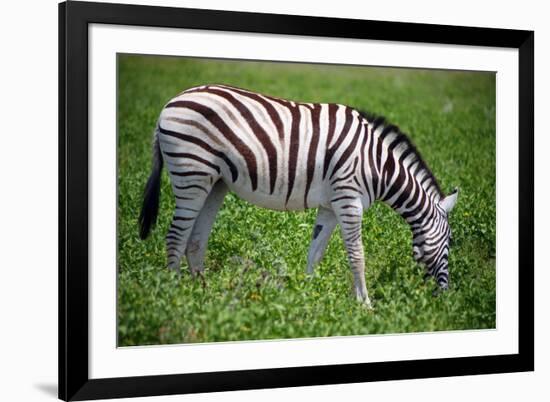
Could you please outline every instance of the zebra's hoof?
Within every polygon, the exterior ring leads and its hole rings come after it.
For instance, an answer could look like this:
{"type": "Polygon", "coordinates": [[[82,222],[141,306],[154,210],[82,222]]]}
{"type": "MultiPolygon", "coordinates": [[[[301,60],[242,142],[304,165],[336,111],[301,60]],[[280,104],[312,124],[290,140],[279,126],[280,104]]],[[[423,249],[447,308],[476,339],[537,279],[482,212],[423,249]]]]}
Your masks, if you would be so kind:
{"type": "Polygon", "coordinates": [[[204,271],[202,270],[192,270],[191,273],[193,279],[196,280],[196,279],[200,280],[200,282],[203,288],[206,288],[207,286],[206,280],[204,275],[204,271]]]}
{"type": "Polygon", "coordinates": [[[356,299],[358,303],[359,303],[365,308],[370,311],[374,310],[374,308],[369,298],[367,297],[363,297],[359,295],[357,295],[356,299]]]}
{"type": "Polygon", "coordinates": [[[181,269],[179,267],[175,266],[170,266],[170,265],[166,268],[168,268],[169,272],[172,272],[176,274],[179,279],[181,276],[181,269]]]}

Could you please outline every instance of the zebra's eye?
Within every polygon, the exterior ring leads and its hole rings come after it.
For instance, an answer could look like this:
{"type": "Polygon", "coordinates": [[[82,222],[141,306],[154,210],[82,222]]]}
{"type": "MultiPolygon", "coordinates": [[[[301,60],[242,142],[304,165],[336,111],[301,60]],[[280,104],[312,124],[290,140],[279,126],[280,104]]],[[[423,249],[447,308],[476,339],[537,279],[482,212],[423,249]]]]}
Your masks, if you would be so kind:
{"type": "Polygon", "coordinates": [[[422,253],[419,247],[415,246],[413,246],[413,256],[416,260],[420,260],[421,256],[422,258],[422,253]]]}

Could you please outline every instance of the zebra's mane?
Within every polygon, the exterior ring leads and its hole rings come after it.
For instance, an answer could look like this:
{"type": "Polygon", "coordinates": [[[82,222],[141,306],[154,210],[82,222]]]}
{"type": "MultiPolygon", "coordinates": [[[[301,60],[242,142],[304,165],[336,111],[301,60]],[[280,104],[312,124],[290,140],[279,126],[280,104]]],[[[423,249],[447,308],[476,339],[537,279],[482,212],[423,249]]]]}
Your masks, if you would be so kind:
{"type": "Polygon", "coordinates": [[[408,136],[399,129],[399,127],[388,122],[384,116],[376,115],[365,111],[357,110],[369,123],[372,123],[373,128],[373,132],[380,126],[385,127],[382,131],[382,136],[392,133],[396,135],[394,141],[398,141],[398,144],[405,144],[405,149],[409,149],[414,156],[419,165],[419,169],[424,172],[429,177],[431,184],[429,184],[430,187],[434,187],[441,199],[445,197],[437,180],[417,149],[408,136]]]}

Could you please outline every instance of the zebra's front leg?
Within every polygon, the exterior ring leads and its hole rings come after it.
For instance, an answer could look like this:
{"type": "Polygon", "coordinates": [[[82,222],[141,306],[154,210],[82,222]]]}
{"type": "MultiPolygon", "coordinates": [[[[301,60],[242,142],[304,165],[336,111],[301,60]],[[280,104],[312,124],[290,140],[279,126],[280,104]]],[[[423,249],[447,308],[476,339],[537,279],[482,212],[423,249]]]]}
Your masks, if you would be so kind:
{"type": "Polygon", "coordinates": [[[186,256],[191,275],[201,274],[204,270],[204,257],[206,252],[208,240],[214,222],[217,214],[222,204],[228,189],[223,181],[219,180],[214,186],[207,198],[201,211],[194,224],[191,235],[186,248],[186,256]]]}
{"type": "Polygon", "coordinates": [[[341,227],[342,236],[347,252],[349,261],[354,278],[354,293],[358,301],[364,303],[367,308],[372,308],[365,282],[365,266],[364,251],[362,241],[362,217],[363,207],[360,199],[342,200],[333,205],[336,216],[341,227]]]}
{"type": "Polygon", "coordinates": [[[315,225],[313,231],[313,235],[308,254],[307,267],[307,274],[312,275],[315,267],[322,259],[329,241],[337,222],[336,217],[332,210],[323,207],[319,207],[315,225]]]}

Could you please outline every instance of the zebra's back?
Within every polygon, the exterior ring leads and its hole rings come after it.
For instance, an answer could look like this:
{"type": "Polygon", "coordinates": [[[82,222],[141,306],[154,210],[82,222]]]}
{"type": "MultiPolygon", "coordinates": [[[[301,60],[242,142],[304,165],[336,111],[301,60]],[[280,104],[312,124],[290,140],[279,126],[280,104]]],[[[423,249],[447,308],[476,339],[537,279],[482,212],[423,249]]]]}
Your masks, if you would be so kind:
{"type": "Polygon", "coordinates": [[[337,170],[346,171],[356,169],[360,145],[368,133],[366,120],[354,109],[342,105],[301,103],[272,97],[224,85],[207,85],[188,89],[167,103],[159,118],[160,145],[174,183],[183,170],[190,172],[209,172],[214,179],[221,177],[232,191],[244,199],[262,207],[280,210],[296,210],[330,204],[331,186],[327,185],[337,170]]]}

